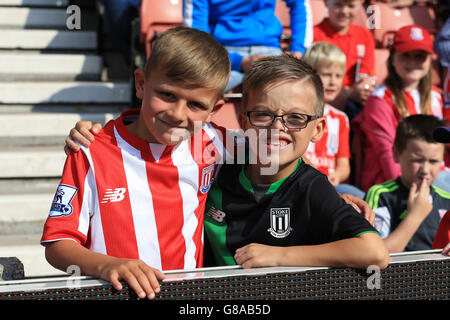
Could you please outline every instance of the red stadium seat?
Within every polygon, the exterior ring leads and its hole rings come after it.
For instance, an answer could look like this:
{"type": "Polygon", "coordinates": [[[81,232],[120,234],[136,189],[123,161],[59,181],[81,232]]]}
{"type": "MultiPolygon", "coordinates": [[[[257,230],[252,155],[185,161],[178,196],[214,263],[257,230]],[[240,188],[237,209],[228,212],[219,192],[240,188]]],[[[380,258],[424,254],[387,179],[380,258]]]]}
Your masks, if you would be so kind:
{"type": "Polygon", "coordinates": [[[383,48],[376,48],[375,51],[376,72],[377,80],[377,85],[383,82],[388,73],[387,68],[387,63],[389,55],[389,49],[383,48]]]}
{"type": "Polygon", "coordinates": [[[436,33],[435,15],[433,9],[426,6],[416,6],[397,8],[392,8],[388,5],[383,3],[377,3],[373,6],[375,7],[374,16],[374,35],[377,48],[386,48],[391,44],[396,31],[401,27],[413,24],[419,25],[426,29],[433,34],[436,33]]]}
{"type": "Polygon", "coordinates": [[[183,21],[182,12],[182,0],[142,0],[140,9],[141,27],[140,41],[145,44],[147,58],[149,55],[151,50],[150,45],[151,39],[157,34],[173,27],[182,25],[183,21]]]}
{"type": "Polygon", "coordinates": [[[325,4],[324,0],[310,0],[311,9],[313,17],[313,25],[317,25],[319,23],[325,18],[328,16],[328,9],[325,4]]]}
{"type": "Polygon", "coordinates": [[[219,125],[228,129],[241,129],[238,120],[238,114],[240,106],[241,98],[232,98],[230,99],[226,99],[226,103],[212,116],[211,121],[218,125],[219,125]]]}

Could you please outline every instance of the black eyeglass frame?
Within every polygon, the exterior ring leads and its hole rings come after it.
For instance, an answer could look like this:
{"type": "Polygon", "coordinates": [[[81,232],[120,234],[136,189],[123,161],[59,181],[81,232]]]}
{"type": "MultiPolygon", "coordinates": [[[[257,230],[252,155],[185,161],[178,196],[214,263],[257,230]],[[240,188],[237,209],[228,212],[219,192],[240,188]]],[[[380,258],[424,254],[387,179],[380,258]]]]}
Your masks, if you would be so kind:
{"type": "Polygon", "coordinates": [[[276,115],[272,113],[267,111],[262,111],[255,110],[251,111],[247,111],[246,114],[251,124],[256,127],[261,128],[268,128],[272,126],[276,118],[281,118],[282,122],[285,127],[289,129],[298,130],[306,128],[311,121],[315,120],[320,118],[320,116],[315,115],[311,115],[299,113],[293,113],[280,115],[276,115]],[[271,115],[272,116],[272,120],[270,124],[266,126],[257,125],[253,124],[251,118],[251,114],[256,112],[261,113],[266,113],[271,115]],[[290,115],[297,115],[306,116],[307,118],[305,125],[302,127],[291,127],[286,124],[285,116],[289,116],[290,115]]]}

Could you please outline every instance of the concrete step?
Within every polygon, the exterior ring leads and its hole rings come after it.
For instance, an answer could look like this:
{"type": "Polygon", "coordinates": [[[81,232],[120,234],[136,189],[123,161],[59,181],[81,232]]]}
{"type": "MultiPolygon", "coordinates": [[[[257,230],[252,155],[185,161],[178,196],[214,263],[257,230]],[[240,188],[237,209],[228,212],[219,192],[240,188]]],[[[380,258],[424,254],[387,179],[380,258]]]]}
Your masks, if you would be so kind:
{"type": "Polygon", "coordinates": [[[15,81],[53,81],[57,80],[62,81],[85,80],[100,80],[103,64],[101,56],[90,54],[58,54],[16,53],[14,54],[2,52],[0,55],[0,82],[15,81]]]}
{"type": "Polygon", "coordinates": [[[104,124],[110,120],[118,116],[118,113],[88,113],[90,112],[76,113],[40,112],[42,113],[10,113],[0,114],[0,146],[24,144],[27,139],[29,144],[39,144],[43,145],[47,144],[45,140],[48,139],[50,144],[54,143],[63,144],[65,137],[69,134],[70,129],[74,127],[77,121],[86,120],[104,124]]]}
{"type": "Polygon", "coordinates": [[[2,35],[0,38],[0,49],[31,49],[46,50],[97,50],[97,36],[96,32],[90,31],[78,31],[56,30],[11,30],[7,29],[1,31],[2,35]]]}
{"type": "Polygon", "coordinates": [[[19,6],[40,7],[38,6],[47,7],[67,7],[69,4],[69,0],[2,0],[0,4],[0,6],[19,6]]]}
{"type": "Polygon", "coordinates": [[[0,235],[0,257],[16,257],[23,263],[24,267],[25,277],[63,276],[67,274],[51,266],[45,259],[45,248],[39,244],[41,234],[19,235],[0,235]]]}
{"type": "Polygon", "coordinates": [[[118,104],[123,103],[129,103],[131,98],[130,91],[130,83],[94,82],[10,82],[8,83],[0,83],[0,103],[7,104],[44,104],[53,103],[51,104],[62,103],[114,103],[118,104]]]}
{"type": "Polygon", "coordinates": [[[66,156],[63,149],[63,145],[51,146],[37,146],[10,148],[0,148],[0,178],[24,178],[47,177],[59,177],[61,176],[66,156]]]}
{"type": "Polygon", "coordinates": [[[68,16],[66,13],[66,9],[52,8],[40,8],[0,7],[0,28],[14,28],[18,29],[33,28],[54,28],[59,29],[66,28],[66,20],[68,16]]]}
{"type": "Polygon", "coordinates": [[[42,227],[48,214],[55,192],[60,180],[59,178],[47,179],[39,179],[34,178],[30,179],[0,179],[0,235],[27,234],[42,233],[42,227]]]}

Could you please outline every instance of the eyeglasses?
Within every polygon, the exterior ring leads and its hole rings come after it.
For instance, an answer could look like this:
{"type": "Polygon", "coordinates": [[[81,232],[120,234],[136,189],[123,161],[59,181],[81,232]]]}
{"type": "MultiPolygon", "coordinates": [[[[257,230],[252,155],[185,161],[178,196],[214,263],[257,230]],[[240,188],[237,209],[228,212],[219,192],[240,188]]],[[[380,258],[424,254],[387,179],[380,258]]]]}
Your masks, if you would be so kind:
{"type": "Polygon", "coordinates": [[[315,116],[304,114],[299,113],[295,113],[280,115],[274,115],[273,113],[265,111],[247,111],[246,114],[251,124],[256,127],[266,128],[271,127],[276,118],[281,118],[283,123],[286,128],[291,129],[302,129],[306,128],[309,122],[315,120],[319,118],[319,116],[315,116]]]}

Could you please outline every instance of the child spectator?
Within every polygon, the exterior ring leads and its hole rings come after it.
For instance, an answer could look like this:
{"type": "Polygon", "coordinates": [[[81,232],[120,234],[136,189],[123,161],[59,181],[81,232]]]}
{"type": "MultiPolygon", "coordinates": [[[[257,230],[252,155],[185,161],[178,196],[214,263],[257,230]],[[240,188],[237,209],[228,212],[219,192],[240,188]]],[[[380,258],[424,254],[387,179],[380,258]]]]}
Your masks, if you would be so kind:
{"type": "Polygon", "coordinates": [[[249,135],[249,164],[225,164],[216,178],[207,201],[205,224],[205,232],[218,264],[240,264],[245,268],[271,266],[347,266],[362,268],[375,264],[385,268],[388,262],[388,255],[382,240],[369,223],[341,199],[325,175],[305,163],[301,158],[310,143],[319,141],[327,124],[323,116],[323,101],[324,91],[319,76],[303,61],[291,56],[274,56],[258,59],[244,79],[242,105],[246,111],[239,114],[240,125],[249,135]],[[268,163],[260,154],[267,155],[268,163]]]}
{"type": "Polygon", "coordinates": [[[450,194],[437,187],[432,185],[439,173],[444,155],[444,144],[436,142],[433,138],[433,131],[443,125],[442,121],[431,115],[413,115],[402,120],[397,127],[394,145],[394,159],[401,165],[401,176],[395,180],[390,180],[369,189],[365,199],[376,213],[375,226],[383,238],[390,252],[425,250],[432,248],[432,244],[438,228],[439,223],[443,215],[450,207],[450,194]]]}
{"type": "Polygon", "coordinates": [[[221,98],[229,78],[230,63],[227,51],[211,36],[201,31],[180,26],[163,33],[155,43],[144,72],[140,70],[135,71],[136,95],[143,101],[141,108],[126,111],[118,119],[110,121],[91,144],[89,148],[82,147],[83,152],[71,153],[67,158],[60,184],[45,225],[41,241],[45,247],[46,257],[50,264],[64,271],[70,265],[79,265],[82,273],[109,280],[117,290],[122,289],[119,280],[125,280],[139,296],[152,298],[159,289],[158,279],[165,277],[160,270],[187,269],[202,266],[203,248],[203,214],[207,193],[217,164],[212,154],[224,154],[223,141],[218,129],[206,123],[212,115],[213,110],[223,103],[221,98]],[[199,152],[203,157],[198,158],[193,154],[193,138],[202,140],[199,152]],[[204,125],[194,132],[196,122],[204,125]]]}
{"type": "MultiPolygon", "coordinates": [[[[432,249],[443,249],[442,253],[446,255],[450,255],[450,211],[447,211],[442,219],[440,223],[435,237],[433,242],[432,249]]],[[[440,127],[435,129],[433,133],[433,137],[435,141],[446,144],[450,143],[450,127],[440,127]]]]}
{"type": "Polygon", "coordinates": [[[346,71],[343,82],[344,89],[336,102],[335,106],[342,110],[349,108],[346,112],[350,115],[356,114],[362,107],[373,89],[375,84],[375,42],[372,33],[366,28],[356,25],[352,23],[355,17],[361,9],[364,0],[324,0],[328,10],[328,17],[314,27],[314,42],[323,41],[328,42],[337,46],[343,51],[347,58],[346,71]]]}
{"type": "MultiPolygon", "coordinates": [[[[266,168],[260,161],[252,165],[227,164],[221,168],[226,172],[218,177],[209,193],[205,232],[217,258],[214,264],[229,264],[242,263],[244,267],[254,267],[260,265],[310,265],[366,267],[371,264],[377,264],[384,268],[388,263],[387,251],[380,237],[369,223],[341,198],[325,176],[305,163],[301,158],[310,141],[317,141],[321,137],[325,124],[323,113],[323,88],[319,77],[308,65],[291,56],[274,56],[259,60],[248,74],[243,86],[243,105],[247,107],[247,112],[239,115],[240,124],[247,130],[252,151],[257,152],[257,145],[262,146],[261,153],[271,160],[266,168]],[[265,138],[250,139],[265,133],[267,128],[275,129],[275,135],[265,138]],[[283,251],[288,253],[288,260],[280,259],[283,251]],[[272,170],[267,175],[261,172],[265,169],[272,170]],[[241,248],[236,251],[237,256],[233,258],[234,250],[241,248]]],[[[90,128],[93,123],[77,123],[76,136],[72,131],[71,139],[77,139],[84,134],[82,128],[90,128]]],[[[371,210],[364,210],[364,217],[370,220],[371,210]]],[[[362,199],[357,205],[362,209],[366,204],[362,199]]],[[[249,159],[254,155],[258,159],[259,154],[251,153],[249,159]]],[[[210,247],[205,241],[205,249],[210,247]]],[[[212,255],[205,253],[205,258],[212,255]]]]}
{"type": "Polygon", "coordinates": [[[312,67],[319,75],[322,81],[324,92],[324,115],[327,124],[322,138],[315,143],[310,143],[305,155],[311,162],[316,169],[327,175],[331,184],[335,186],[347,180],[350,174],[349,121],[345,113],[330,105],[339,93],[342,87],[342,81],[345,74],[346,66],[346,58],[344,53],[337,47],[331,44],[324,42],[316,42],[308,49],[302,59],[312,67]]]}
{"type": "MultiPolygon", "coordinates": [[[[245,74],[249,69],[254,61],[266,55],[282,55],[280,40],[283,28],[275,13],[276,0],[261,0],[257,1],[237,0],[222,1],[210,0],[183,0],[183,16],[185,25],[210,33],[229,51],[232,69],[230,80],[226,90],[230,90],[241,84],[245,74]]],[[[299,58],[311,44],[313,36],[312,14],[309,0],[284,0],[290,10],[290,26],[292,33],[290,52],[299,58]]]]}
{"type": "Polygon", "coordinates": [[[438,88],[432,85],[431,63],[433,51],[433,42],[429,32],[417,25],[411,25],[399,29],[395,35],[388,62],[388,75],[384,83],[377,87],[369,98],[363,110],[352,122],[352,129],[356,133],[362,133],[363,143],[362,173],[360,177],[360,187],[365,191],[375,184],[397,178],[400,174],[400,165],[394,161],[393,152],[393,144],[396,128],[400,120],[410,115],[419,114],[427,114],[442,118],[442,99],[438,88]]]}

